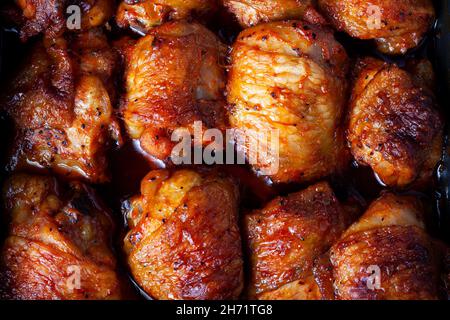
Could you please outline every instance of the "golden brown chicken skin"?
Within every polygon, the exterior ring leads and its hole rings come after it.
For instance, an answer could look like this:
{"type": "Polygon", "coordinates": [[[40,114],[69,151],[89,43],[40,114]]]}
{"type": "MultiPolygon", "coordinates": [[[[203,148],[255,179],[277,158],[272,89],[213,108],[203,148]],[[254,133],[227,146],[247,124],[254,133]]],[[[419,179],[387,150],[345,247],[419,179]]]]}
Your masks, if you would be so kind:
{"type": "Polygon", "coordinates": [[[344,230],[351,221],[340,205],[328,183],[321,182],[302,191],[274,199],[261,210],[256,211],[246,216],[245,221],[251,268],[250,275],[250,297],[260,299],[313,300],[322,298],[321,294],[313,276],[313,262],[330,248],[333,243],[338,240],[344,230]]]}
{"type": "Polygon", "coordinates": [[[16,5],[22,12],[20,27],[20,32],[22,40],[26,40],[31,37],[42,33],[49,38],[56,38],[62,36],[65,30],[82,31],[101,26],[113,15],[115,8],[115,0],[15,0],[16,5]],[[75,20],[77,11],[73,11],[71,6],[75,6],[79,8],[80,12],[80,21],[75,20]]]}
{"type": "Polygon", "coordinates": [[[225,111],[225,100],[223,96],[225,85],[225,72],[222,60],[225,48],[213,33],[197,23],[175,22],[165,24],[152,30],[146,37],[140,39],[133,47],[126,50],[126,94],[124,98],[123,114],[127,130],[132,139],[138,140],[143,150],[150,155],[160,160],[167,160],[171,155],[173,148],[177,142],[172,141],[172,134],[175,129],[186,129],[193,134],[195,122],[200,121],[202,127],[224,129],[226,120],[225,111]]]}
{"type": "Polygon", "coordinates": [[[141,182],[141,195],[132,198],[127,216],[130,229],[124,240],[124,247],[132,275],[137,282],[151,297],[162,300],[183,299],[191,300],[228,299],[238,299],[243,286],[243,266],[240,237],[237,220],[238,208],[238,190],[232,179],[209,172],[197,172],[189,170],[179,170],[172,173],[166,170],[151,171],[141,182]]]}
{"type": "Polygon", "coordinates": [[[260,23],[291,19],[297,19],[302,18],[306,11],[312,8],[312,0],[280,0],[276,1],[270,0],[248,0],[244,1],[238,0],[223,0],[223,4],[236,18],[242,27],[249,27],[254,26],[260,23]]]}
{"type": "Polygon", "coordinates": [[[358,62],[357,75],[350,104],[348,139],[354,157],[361,164],[370,166],[381,181],[391,187],[406,187],[414,183],[425,185],[430,183],[434,167],[440,158],[442,142],[443,120],[436,107],[434,96],[429,89],[421,85],[423,81],[394,65],[371,58],[358,62]]]}
{"type": "Polygon", "coordinates": [[[423,208],[421,202],[414,196],[402,196],[386,193],[373,203],[359,221],[354,224],[345,232],[340,240],[332,246],[330,255],[336,298],[346,300],[352,299],[389,300],[393,299],[406,300],[440,299],[440,253],[430,237],[426,234],[423,219],[423,208]]]}
{"type": "Polygon", "coordinates": [[[3,195],[10,224],[0,259],[0,298],[5,299],[77,299],[118,299],[122,297],[122,285],[116,271],[116,261],[111,248],[111,240],[113,229],[112,221],[107,211],[90,188],[80,183],[71,183],[68,189],[63,188],[54,178],[34,175],[16,174],[6,181],[3,191],[3,195]]]}
{"type": "MultiPolygon", "coordinates": [[[[258,138],[258,134],[269,132],[279,133],[278,157],[279,161],[279,170],[269,175],[275,183],[313,181],[334,173],[345,159],[341,126],[342,115],[347,95],[347,56],[343,47],[334,39],[333,34],[323,27],[301,21],[287,21],[259,25],[242,31],[233,46],[231,57],[231,64],[227,88],[230,111],[229,119],[232,127],[246,133],[245,142],[238,142],[238,148],[243,149],[248,156],[254,147],[250,142],[259,140],[259,148],[272,150],[268,142],[258,138]]],[[[256,171],[265,170],[277,162],[277,152],[272,152],[270,156],[251,163],[256,171]]]]}
{"type": "Polygon", "coordinates": [[[121,28],[129,27],[133,30],[139,33],[147,33],[153,28],[169,21],[180,20],[195,18],[198,20],[204,20],[213,12],[217,9],[218,5],[217,0],[124,0],[119,6],[116,16],[117,23],[121,28]]]}
{"type": "Polygon", "coordinates": [[[319,6],[332,23],[338,30],[346,32],[353,37],[361,39],[374,39],[379,50],[384,53],[391,54],[404,54],[410,49],[415,48],[421,41],[433,22],[435,17],[435,11],[431,0],[374,0],[370,1],[360,0],[318,0],[319,6]]]}
{"type": "Polygon", "coordinates": [[[62,38],[46,41],[35,46],[29,59],[12,82],[7,94],[2,101],[2,107],[13,120],[16,130],[8,167],[10,171],[31,168],[48,169],[62,176],[73,178],[80,178],[96,183],[108,180],[106,153],[111,141],[120,141],[118,124],[113,113],[112,100],[114,94],[112,81],[117,63],[116,55],[109,46],[104,35],[98,30],[92,30],[87,33],[77,34],[74,39],[66,41],[62,38]]]}

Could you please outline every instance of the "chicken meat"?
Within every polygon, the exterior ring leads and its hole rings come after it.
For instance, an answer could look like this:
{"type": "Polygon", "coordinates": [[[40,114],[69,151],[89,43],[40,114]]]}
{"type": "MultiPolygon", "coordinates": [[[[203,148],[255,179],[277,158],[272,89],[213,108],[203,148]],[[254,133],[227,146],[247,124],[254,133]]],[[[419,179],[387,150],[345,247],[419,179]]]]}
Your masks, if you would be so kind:
{"type": "Polygon", "coordinates": [[[291,19],[300,19],[310,10],[312,10],[312,0],[279,0],[275,1],[271,0],[222,0],[224,5],[236,18],[240,25],[244,28],[254,26],[260,23],[270,22],[291,19]]]}
{"type": "Polygon", "coordinates": [[[167,170],[157,170],[149,173],[142,181],[140,195],[131,199],[127,213],[128,223],[130,230],[124,240],[124,248],[131,273],[138,284],[153,298],[162,300],[183,299],[191,300],[198,299],[238,299],[243,287],[243,265],[240,234],[238,227],[238,189],[232,179],[218,173],[183,170],[171,172],[167,170]]]}
{"type": "Polygon", "coordinates": [[[244,137],[237,140],[237,146],[248,158],[255,171],[264,171],[268,168],[277,167],[277,171],[270,169],[268,174],[274,183],[300,182],[304,183],[316,180],[335,173],[348,159],[344,145],[342,122],[347,96],[347,76],[348,58],[344,48],[334,38],[332,32],[322,26],[301,21],[286,21],[258,25],[241,32],[232,48],[231,59],[227,91],[231,126],[241,132],[244,137]],[[251,161],[250,156],[255,150],[268,150],[268,155],[264,157],[259,156],[251,161]],[[262,136],[275,135],[279,138],[275,146],[266,139],[261,139],[262,136]]]}
{"type": "Polygon", "coordinates": [[[26,40],[35,35],[42,34],[49,38],[57,38],[63,35],[65,31],[69,30],[77,32],[83,31],[104,25],[113,14],[115,10],[115,0],[15,0],[16,7],[22,11],[17,20],[20,28],[20,33],[22,40],[26,40]]]}
{"type": "MultiPolygon", "coordinates": [[[[349,300],[389,300],[393,299],[406,300],[417,300],[438,299],[442,298],[441,286],[442,262],[442,250],[425,231],[423,203],[416,196],[385,193],[371,205],[359,221],[353,224],[332,247],[330,251],[330,268],[322,268],[332,274],[323,276],[320,271],[316,274],[319,278],[332,280],[328,285],[334,287],[334,294],[336,299],[349,300]]],[[[327,288],[327,281],[321,281],[321,292],[333,292],[327,288]]]]}
{"type": "Polygon", "coordinates": [[[274,199],[262,209],[245,216],[245,222],[250,259],[250,277],[249,294],[250,298],[264,299],[301,300],[314,300],[323,298],[313,276],[313,263],[334,244],[352,221],[340,205],[328,183],[320,182],[302,191],[274,199]]]}
{"type": "Polygon", "coordinates": [[[218,9],[218,4],[217,0],[123,0],[119,6],[116,16],[116,20],[118,25],[123,28],[129,28],[141,34],[146,34],[153,28],[169,21],[192,19],[203,21],[214,12],[218,9]]]}
{"type": "Polygon", "coordinates": [[[226,124],[224,91],[225,85],[225,72],[223,59],[226,49],[214,34],[199,24],[183,22],[170,22],[153,29],[148,35],[142,38],[133,46],[125,51],[126,69],[125,73],[126,83],[126,91],[122,109],[126,127],[131,138],[139,141],[142,149],[148,154],[162,161],[169,160],[176,142],[171,138],[174,131],[186,130],[193,134],[196,123],[202,128],[215,128],[223,130],[226,124]]]}
{"type": "MultiPolygon", "coordinates": [[[[424,85],[423,81],[429,77],[430,72],[416,76],[396,66],[373,58],[367,58],[360,61],[356,68],[356,79],[350,104],[348,139],[353,154],[358,163],[370,166],[382,183],[391,187],[401,188],[408,187],[413,183],[417,186],[430,184],[434,169],[441,156],[443,137],[443,119],[437,108],[436,102],[432,91],[424,85]]],[[[425,62],[418,69],[424,71],[429,64],[425,62]]]]}
{"type": "Polygon", "coordinates": [[[353,37],[361,39],[374,39],[379,50],[384,53],[393,55],[404,54],[409,50],[417,47],[431,26],[435,18],[435,11],[433,5],[432,0],[373,0],[369,1],[361,0],[318,0],[318,4],[322,11],[329,19],[336,29],[344,31],[353,37]]]}
{"type": "Polygon", "coordinates": [[[19,73],[11,82],[7,94],[3,97],[1,107],[13,120],[16,130],[9,159],[8,170],[12,171],[33,168],[51,171],[68,178],[81,178],[94,183],[100,183],[108,180],[107,150],[113,142],[120,143],[120,130],[114,114],[113,103],[115,91],[113,80],[118,58],[115,53],[109,46],[105,36],[100,30],[95,29],[85,33],[73,35],[73,39],[69,40],[62,38],[47,40],[36,45],[31,55],[19,73]]]}
{"type": "Polygon", "coordinates": [[[0,258],[0,299],[60,300],[103,299],[122,299],[124,286],[117,272],[116,263],[112,248],[113,223],[107,210],[95,194],[92,189],[79,182],[73,182],[66,186],[61,185],[53,177],[23,174],[16,174],[8,179],[3,190],[3,195],[9,227],[0,258]]]}

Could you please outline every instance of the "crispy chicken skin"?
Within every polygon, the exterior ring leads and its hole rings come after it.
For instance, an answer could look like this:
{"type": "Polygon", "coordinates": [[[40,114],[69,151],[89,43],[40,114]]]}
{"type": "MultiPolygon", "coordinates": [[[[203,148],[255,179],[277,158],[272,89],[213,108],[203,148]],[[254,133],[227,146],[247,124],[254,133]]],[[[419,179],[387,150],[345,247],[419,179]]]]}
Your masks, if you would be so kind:
{"type": "Polygon", "coordinates": [[[115,8],[115,0],[15,0],[16,5],[22,10],[21,25],[20,33],[22,40],[26,40],[31,37],[43,33],[46,37],[53,38],[60,37],[67,28],[69,19],[73,13],[72,11],[66,12],[70,5],[77,5],[81,10],[81,30],[83,31],[103,25],[113,15],[115,8]]]}
{"type": "Polygon", "coordinates": [[[246,216],[245,221],[251,268],[250,277],[250,297],[260,299],[296,299],[303,300],[322,299],[321,294],[313,276],[312,270],[315,259],[328,250],[351,222],[340,205],[328,183],[321,182],[299,192],[291,194],[286,197],[280,197],[273,200],[261,210],[256,211],[246,216]]]}
{"type": "Polygon", "coordinates": [[[306,11],[312,7],[312,0],[280,0],[276,1],[270,0],[222,0],[224,5],[236,18],[242,27],[249,27],[254,26],[260,23],[291,19],[297,19],[302,18],[306,11]]]}
{"type": "Polygon", "coordinates": [[[420,79],[394,65],[371,58],[367,58],[359,62],[356,71],[357,75],[350,104],[348,139],[354,157],[360,164],[369,165],[383,183],[391,187],[405,187],[416,181],[419,184],[429,184],[435,166],[440,158],[442,142],[443,120],[436,107],[433,94],[421,84],[425,75],[418,75],[420,79]]]}
{"type": "Polygon", "coordinates": [[[171,141],[171,135],[175,129],[182,128],[193,132],[194,122],[201,121],[204,127],[224,129],[226,120],[225,111],[225,100],[223,96],[225,85],[225,71],[221,60],[225,53],[225,48],[219,41],[213,33],[197,23],[171,22],[155,28],[146,36],[140,39],[131,49],[127,50],[126,60],[126,94],[124,98],[123,114],[127,130],[132,139],[138,139],[143,150],[152,156],[160,160],[167,160],[170,156],[176,142],[171,141]]]}
{"type": "MultiPolygon", "coordinates": [[[[342,115],[347,96],[347,83],[346,78],[348,58],[344,49],[334,38],[332,33],[320,26],[300,21],[286,21],[259,25],[242,31],[233,46],[227,90],[227,95],[230,111],[230,122],[232,126],[246,133],[247,141],[238,143],[239,148],[250,154],[252,137],[263,132],[279,131],[279,171],[270,176],[275,183],[293,182],[306,182],[322,178],[334,172],[345,158],[343,135],[341,128],[342,115]]],[[[273,158],[276,153],[271,156],[252,164],[256,172],[271,166],[278,160],[273,158]]],[[[266,142],[260,139],[259,143],[262,149],[266,142]]]]}
{"type": "Polygon", "coordinates": [[[132,275],[139,285],[153,298],[166,300],[179,299],[238,299],[243,286],[243,264],[241,248],[241,240],[238,227],[238,190],[232,179],[209,172],[196,172],[189,170],[179,170],[172,173],[166,170],[151,171],[142,181],[140,195],[130,200],[130,208],[127,214],[130,230],[124,240],[124,247],[132,275]]]}
{"type": "Polygon", "coordinates": [[[10,171],[33,167],[48,169],[58,174],[72,178],[82,178],[94,183],[105,182],[108,178],[106,153],[110,140],[120,141],[118,124],[113,114],[112,102],[113,92],[113,78],[116,62],[116,55],[109,47],[105,37],[99,30],[92,30],[87,33],[75,35],[73,40],[67,41],[62,38],[46,41],[35,46],[31,56],[23,68],[12,82],[7,94],[3,99],[1,107],[7,112],[14,122],[16,131],[8,167],[10,171]]]}
{"type": "Polygon", "coordinates": [[[121,27],[130,27],[134,30],[141,33],[146,33],[156,26],[158,26],[165,22],[176,20],[181,20],[191,18],[195,18],[202,20],[217,9],[218,5],[217,0],[124,0],[119,6],[116,17],[117,24],[121,27]]]}
{"type": "Polygon", "coordinates": [[[389,193],[385,193],[371,205],[361,219],[350,227],[338,242],[333,245],[330,253],[336,297],[340,299],[378,299],[383,300],[398,299],[402,300],[417,299],[439,299],[440,258],[435,245],[424,230],[422,203],[414,196],[399,196],[389,193]],[[380,287],[377,288],[375,279],[377,267],[380,272],[380,287]]]}
{"type": "Polygon", "coordinates": [[[361,39],[375,39],[378,49],[382,52],[388,54],[405,54],[408,50],[417,46],[423,38],[434,20],[435,14],[433,4],[431,0],[374,0],[370,1],[360,0],[319,0],[318,3],[323,12],[337,29],[346,32],[353,37],[361,39]]]}
{"type": "Polygon", "coordinates": [[[116,262],[111,247],[111,241],[113,225],[110,216],[89,187],[77,182],[71,183],[70,190],[64,190],[54,178],[34,175],[16,174],[6,181],[3,191],[3,195],[10,224],[7,238],[4,244],[0,260],[0,299],[117,299],[121,298],[121,283],[116,272],[116,262]]]}

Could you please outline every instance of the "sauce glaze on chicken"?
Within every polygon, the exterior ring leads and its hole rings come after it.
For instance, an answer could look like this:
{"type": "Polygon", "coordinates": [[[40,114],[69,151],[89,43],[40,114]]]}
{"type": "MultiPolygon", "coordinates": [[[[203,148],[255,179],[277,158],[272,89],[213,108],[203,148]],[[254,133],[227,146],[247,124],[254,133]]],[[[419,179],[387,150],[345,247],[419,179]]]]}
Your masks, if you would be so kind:
{"type": "Polygon", "coordinates": [[[384,53],[393,55],[404,54],[409,50],[417,47],[431,26],[435,18],[435,12],[432,0],[373,0],[369,1],[361,0],[318,0],[318,4],[323,13],[328,17],[334,27],[338,30],[347,32],[350,36],[361,39],[374,39],[379,50],[384,53]]]}
{"type": "Polygon", "coordinates": [[[330,186],[324,181],[299,192],[274,199],[262,209],[245,216],[245,222],[250,260],[250,297],[260,299],[289,299],[309,300],[322,299],[321,294],[313,276],[313,267],[315,260],[325,253],[340,236],[351,222],[351,218],[341,206],[330,186]]]}
{"type": "Polygon", "coordinates": [[[31,55],[18,74],[11,82],[6,95],[2,100],[2,108],[13,120],[15,127],[15,134],[8,165],[8,171],[26,170],[32,168],[47,169],[56,174],[69,178],[80,178],[93,183],[101,183],[109,180],[107,157],[107,151],[114,141],[119,144],[121,140],[119,126],[114,114],[113,108],[115,92],[114,81],[118,56],[110,47],[104,33],[97,28],[84,33],[73,35],[69,39],[61,38],[39,41],[33,48],[31,55]]]}
{"type": "MultiPolygon", "coordinates": [[[[350,103],[348,139],[353,155],[359,163],[371,166],[378,177],[383,183],[391,187],[405,187],[413,183],[429,186],[434,169],[441,156],[443,137],[443,120],[437,108],[435,97],[428,87],[413,75],[395,65],[371,58],[360,60],[355,68],[356,78],[350,103]]],[[[426,62],[422,62],[422,71],[429,67],[426,62]]],[[[432,70],[427,72],[432,74],[432,70]]]]}
{"type": "Polygon", "coordinates": [[[264,0],[223,0],[223,4],[235,17],[242,27],[250,27],[262,23],[292,19],[297,19],[301,18],[306,14],[308,10],[312,10],[312,0],[282,0],[278,1],[264,0]]]}
{"type": "Polygon", "coordinates": [[[62,36],[67,31],[86,31],[90,29],[104,25],[113,14],[115,6],[115,0],[14,0],[16,7],[14,7],[7,12],[10,16],[15,17],[19,25],[21,38],[25,41],[31,37],[41,34],[50,39],[62,36]],[[73,27],[69,22],[68,17],[73,14],[73,27]],[[71,6],[76,6],[79,10],[80,16],[77,11],[71,10],[71,6]],[[22,10],[21,15],[13,11],[22,10]],[[80,18],[80,21],[75,20],[80,18]]]}
{"type": "MultiPolygon", "coordinates": [[[[227,96],[229,107],[229,119],[232,127],[245,131],[251,137],[260,131],[265,132],[277,130],[279,134],[279,171],[270,177],[275,183],[310,182],[335,173],[346,160],[342,127],[342,122],[347,95],[347,82],[348,58],[344,48],[335,40],[331,31],[319,25],[312,24],[298,20],[263,24],[242,31],[233,45],[231,56],[231,65],[228,77],[227,96]]],[[[263,169],[276,160],[268,158],[252,165],[256,171],[263,169]]],[[[237,146],[245,150],[252,148],[250,137],[243,145],[237,146]]],[[[264,145],[265,141],[258,141],[264,145]]]]}
{"type": "Polygon", "coordinates": [[[118,25],[123,28],[129,27],[133,30],[139,33],[147,33],[153,28],[169,21],[183,20],[195,18],[199,20],[204,20],[218,9],[218,0],[123,0],[119,6],[116,16],[116,20],[118,25]]]}
{"type": "Polygon", "coordinates": [[[183,299],[192,300],[215,299],[238,299],[243,288],[243,262],[240,235],[238,225],[238,211],[239,191],[233,180],[216,172],[200,172],[189,170],[179,170],[172,172],[165,170],[157,170],[149,173],[142,181],[141,194],[131,199],[127,216],[130,229],[124,240],[124,248],[132,275],[140,286],[152,297],[158,299],[183,299]]]}
{"type": "Polygon", "coordinates": [[[437,299],[442,298],[440,277],[443,273],[442,266],[442,253],[439,247],[425,231],[423,204],[416,196],[400,196],[386,192],[378,199],[374,201],[359,221],[352,225],[333,246],[330,251],[330,257],[332,268],[332,276],[336,298],[347,300],[351,299],[390,300],[394,299],[407,300],[437,299]]]}
{"type": "Polygon", "coordinates": [[[123,297],[124,287],[117,272],[117,262],[112,250],[113,222],[108,211],[99,200],[93,190],[82,183],[74,182],[67,187],[63,187],[52,177],[23,174],[15,174],[7,180],[3,189],[3,194],[9,226],[7,235],[0,258],[0,299],[53,299],[119,299],[123,297]]]}
{"type": "Polygon", "coordinates": [[[139,141],[143,150],[150,155],[160,160],[169,160],[173,148],[176,144],[172,138],[172,134],[175,129],[184,129],[193,134],[195,122],[200,121],[200,127],[225,129],[225,100],[223,94],[226,80],[223,60],[226,48],[213,33],[198,23],[176,22],[170,22],[154,29],[146,36],[138,40],[136,44],[125,50],[126,68],[125,74],[126,86],[126,93],[124,98],[123,113],[126,127],[130,137],[139,141]]]}
{"type": "MultiPolygon", "coordinates": [[[[16,0],[0,10],[0,15],[16,23],[18,37],[30,51],[25,62],[0,96],[0,118],[6,114],[14,127],[7,156],[5,185],[3,190],[5,239],[0,252],[0,299],[128,299],[130,282],[147,298],[162,300],[245,299],[445,299],[450,292],[450,247],[432,237],[426,221],[431,220],[429,198],[433,194],[432,177],[442,149],[444,122],[435,94],[438,85],[430,62],[423,58],[422,42],[436,15],[431,0],[316,0],[16,0]],[[243,165],[177,166],[171,154],[178,143],[172,136],[179,128],[190,137],[196,134],[196,122],[219,133],[231,128],[252,136],[247,140],[236,139],[236,149],[249,155],[256,146],[266,149],[260,133],[279,132],[278,155],[269,153],[243,165]],[[81,28],[70,29],[68,5],[81,8],[81,28]],[[366,170],[371,176],[366,187],[377,186],[369,196],[355,180],[364,180],[366,170]],[[376,42],[378,50],[368,52],[370,41],[376,42]],[[113,218],[120,222],[121,232],[115,232],[113,218]],[[278,167],[266,176],[264,171],[275,163],[278,167]]],[[[203,148],[212,141],[201,140],[203,148]]]]}

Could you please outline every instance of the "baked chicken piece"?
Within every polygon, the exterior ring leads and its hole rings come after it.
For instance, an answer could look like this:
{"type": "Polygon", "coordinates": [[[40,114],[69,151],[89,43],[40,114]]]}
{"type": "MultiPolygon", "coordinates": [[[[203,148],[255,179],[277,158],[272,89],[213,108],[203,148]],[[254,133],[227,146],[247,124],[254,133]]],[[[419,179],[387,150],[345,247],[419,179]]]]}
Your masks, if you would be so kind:
{"type": "Polygon", "coordinates": [[[245,221],[250,260],[250,298],[265,299],[307,300],[322,299],[321,294],[313,276],[313,263],[337,241],[342,233],[351,222],[345,212],[341,207],[328,183],[321,182],[302,191],[274,199],[264,209],[255,211],[245,217],[245,221]]]}
{"type": "Polygon", "coordinates": [[[427,235],[423,221],[423,210],[422,203],[414,196],[400,196],[389,193],[385,193],[369,207],[365,214],[343,234],[340,240],[334,244],[330,251],[331,268],[336,298],[345,300],[354,299],[374,299],[387,300],[394,299],[407,300],[440,299],[441,253],[431,238],[427,235]]]}
{"type": "Polygon", "coordinates": [[[268,150],[268,156],[251,163],[256,171],[264,171],[278,162],[278,172],[271,170],[270,176],[275,183],[298,182],[302,183],[322,178],[333,173],[346,160],[342,126],[342,115],[347,95],[347,82],[346,78],[348,58],[344,49],[334,38],[332,33],[324,27],[302,21],[286,21],[259,25],[242,31],[233,45],[227,90],[230,113],[229,119],[232,127],[244,133],[245,137],[237,142],[238,148],[247,155],[254,153],[256,140],[259,150],[268,150]],[[259,136],[268,133],[280,135],[277,149],[259,136]]]}
{"type": "Polygon", "coordinates": [[[124,240],[124,248],[132,275],[138,284],[153,298],[162,300],[183,299],[191,300],[228,299],[235,299],[239,297],[243,286],[243,265],[240,234],[238,227],[238,190],[232,179],[209,172],[196,172],[189,170],[170,172],[166,170],[157,170],[149,173],[142,181],[140,195],[131,199],[127,216],[130,230],[124,240]]]}
{"type": "Polygon", "coordinates": [[[60,185],[54,178],[34,175],[16,174],[7,180],[3,190],[3,194],[10,225],[0,258],[0,299],[46,299],[118,299],[122,297],[122,284],[116,270],[116,262],[111,248],[113,227],[112,221],[107,211],[90,188],[78,182],[71,183],[67,189],[60,185]]]}
{"type": "Polygon", "coordinates": [[[173,147],[179,142],[172,141],[171,137],[174,129],[186,129],[193,134],[196,121],[200,121],[202,127],[224,129],[226,120],[225,111],[225,100],[223,96],[225,85],[225,72],[222,59],[226,50],[215,35],[204,27],[196,23],[176,22],[170,22],[153,29],[148,35],[140,39],[133,47],[126,50],[126,94],[124,98],[123,114],[127,130],[132,139],[139,140],[142,149],[150,155],[160,160],[167,160],[171,155],[173,147]]]}
{"type": "Polygon", "coordinates": [[[424,36],[431,26],[435,18],[435,11],[433,5],[432,0],[374,0],[370,1],[360,0],[318,0],[319,6],[323,12],[329,19],[336,29],[344,31],[353,37],[361,39],[374,39],[377,45],[379,51],[388,54],[405,54],[408,50],[416,47],[424,37],[424,36]]]}
{"type": "Polygon", "coordinates": [[[392,64],[371,58],[367,58],[359,62],[356,71],[356,79],[350,104],[348,139],[354,157],[361,164],[370,166],[381,182],[391,187],[405,188],[412,183],[425,185],[430,184],[433,170],[440,158],[443,140],[443,119],[437,109],[433,93],[429,89],[422,85],[424,75],[419,75],[422,80],[392,64]]]}
{"type": "Polygon", "coordinates": [[[15,0],[16,6],[23,11],[19,19],[20,33],[22,40],[26,40],[31,37],[42,33],[49,38],[56,38],[62,36],[65,30],[82,31],[101,26],[112,16],[115,10],[115,0],[15,0]],[[72,8],[79,8],[74,10],[72,8]]]}
{"type": "Polygon", "coordinates": [[[116,21],[119,26],[124,28],[129,27],[133,30],[139,33],[144,34],[148,32],[153,28],[169,21],[180,20],[191,18],[195,18],[199,20],[204,20],[213,12],[217,9],[218,5],[217,0],[123,0],[119,6],[116,16],[116,21]]]}
{"type": "Polygon", "coordinates": [[[312,8],[312,0],[246,0],[245,1],[239,0],[222,0],[224,5],[236,18],[240,25],[244,28],[254,26],[260,23],[291,19],[297,19],[302,18],[306,11],[312,8]]]}
{"type": "Polygon", "coordinates": [[[80,178],[96,183],[105,182],[108,178],[106,153],[111,141],[120,142],[120,132],[118,124],[113,113],[112,101],[114,97],[113,80],[117,62],[116,55],[109,46],[103,33],[97,29],[84,33],[74,35],[74,39],[67,41],[62,38],[46,41],[35,46],[29,59],[17,76],[13,79],[1,106],[13,120],[16,128],[8,169],[12,171],[31,167],[50,170],[65,177],[80,178]]]}

